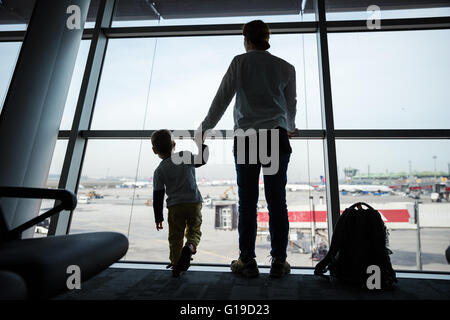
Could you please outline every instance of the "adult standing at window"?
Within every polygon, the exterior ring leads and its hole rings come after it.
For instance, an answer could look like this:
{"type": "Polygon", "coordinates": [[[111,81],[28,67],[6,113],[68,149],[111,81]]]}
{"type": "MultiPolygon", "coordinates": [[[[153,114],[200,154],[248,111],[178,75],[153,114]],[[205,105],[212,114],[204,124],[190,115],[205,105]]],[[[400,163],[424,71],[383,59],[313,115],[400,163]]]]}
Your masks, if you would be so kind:
{"type": "Polygon", "coordinates": [[[286,196],[287,170],[291,152],[289,137],[295,134],[296,96],[296,86],[295,69],[292,65],[268,52],[270,31],[268,26],[262,20],[255,20],[244,25],[243,29],[245,53],[234,57],[220,85],[206,117],[196,133],[196,139],[205,139],[204,132],[216,126],[236,93],[236,99],[234,110],[234,130],[244,134],[234,136],[234,152],[239,198],[239,221],[238,225],[240,254],[238,260],[232,261],[231,268],[233,272],[249,277],[259,276],[259,272],[255,257],[255,244],[257,232],[257,206],[259,194],[259,178],[262,167],[264,176],[264,188],[269,214],[269,227],[272,257],[270,275],[274,277],[282,277],[290,272],[290,266],[286,259],[289,230],[289,226],[286,196]],[[249,156],[255,151],[259,156],[263,148],[260,142],[265,139],[268,146],[267,154],[278,159],[278,170],[267,175],[264,171],[268,166],[258,157],[256,164],[249,156]],[[239,156],[241,152],[246,152],[243,158],[239,156]],[[246,143],[240,144],[239,139],[246,143]],[[246,148],[238,148],[239,145],[246,148]]]}

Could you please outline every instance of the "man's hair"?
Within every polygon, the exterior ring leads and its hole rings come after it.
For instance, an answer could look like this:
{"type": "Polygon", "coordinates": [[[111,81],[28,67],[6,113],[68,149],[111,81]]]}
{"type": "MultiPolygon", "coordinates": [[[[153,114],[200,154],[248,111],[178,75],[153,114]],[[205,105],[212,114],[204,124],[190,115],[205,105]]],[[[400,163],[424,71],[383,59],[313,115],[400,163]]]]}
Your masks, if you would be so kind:
{"type": "Polygon", "coordinates": [[[170,131],[166,129],[161,129],[163,130],[158,130],[153,133],[151,137],[151,140],[153,147],[158,154],[165,157],[170,155],[173,148],[173,142],[172,135],[170,131]]]}
{"type": "Polygon", "coordinates": [[[243,35],[259,50],[266,50],[270,48],[270,44],[268,42],[270,35],[270,30],[267,24],[260,20],[255,20],[248,23],[243,26],[243,35]]]}

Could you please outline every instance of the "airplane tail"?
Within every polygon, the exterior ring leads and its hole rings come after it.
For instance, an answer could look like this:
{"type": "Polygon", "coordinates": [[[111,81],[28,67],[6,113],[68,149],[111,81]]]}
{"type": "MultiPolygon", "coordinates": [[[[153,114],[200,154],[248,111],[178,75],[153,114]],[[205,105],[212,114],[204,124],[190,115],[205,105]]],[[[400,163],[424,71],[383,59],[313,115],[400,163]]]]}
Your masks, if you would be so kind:
{"type": "Polygon", "coordinates": [[[322,185],[325,185],[325,180],[324,176],[321,175],[320,178],[322,185]]]}

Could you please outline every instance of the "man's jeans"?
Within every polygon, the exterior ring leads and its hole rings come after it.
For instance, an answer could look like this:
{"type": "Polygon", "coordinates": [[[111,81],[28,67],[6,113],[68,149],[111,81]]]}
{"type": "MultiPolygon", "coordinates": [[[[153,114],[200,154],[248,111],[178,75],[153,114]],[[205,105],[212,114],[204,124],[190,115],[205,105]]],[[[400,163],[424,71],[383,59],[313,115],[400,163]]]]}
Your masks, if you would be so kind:
{"type": "MultiPolygon", "coordinates": [[[[246,261],[256,257],[255,252],[255,245],[257,229],[257,207],[259,192],[259,176],[262,165],[260,163],[254,164],[237,164],[235,156],[235,163],[237,174],[237,178],[239,201],[239,223],[238,225],[239,237],[240,259],[246,261]]],[[[272,249],[270,253],[272,257],[285,259],[287,255],[286,252],[288,241],[289,227],[288,214],[286,202],[286,196],[287,170],[290,157],[290,153],[280,153],[279,166],[278,172],[274,175],[264,175],[264,185],[265,197],[268,205],[269,217],[269,229],[272,249]]]]}

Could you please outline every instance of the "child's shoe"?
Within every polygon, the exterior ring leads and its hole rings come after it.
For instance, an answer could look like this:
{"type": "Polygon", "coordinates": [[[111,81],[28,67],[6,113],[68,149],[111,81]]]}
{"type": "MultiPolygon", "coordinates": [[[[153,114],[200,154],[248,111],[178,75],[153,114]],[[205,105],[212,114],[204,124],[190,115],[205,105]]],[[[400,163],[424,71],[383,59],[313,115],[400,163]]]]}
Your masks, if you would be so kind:
{"type": "Polygon", "coordinates": [[[181,255],[177,263],[174,267],[174,270],[176,270],[181,273],[185,271],[187,271],[190,266],[190,264],[191,258],[193,253],[189,245],[185,245],[182,250],[181,255]]]}

